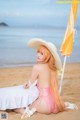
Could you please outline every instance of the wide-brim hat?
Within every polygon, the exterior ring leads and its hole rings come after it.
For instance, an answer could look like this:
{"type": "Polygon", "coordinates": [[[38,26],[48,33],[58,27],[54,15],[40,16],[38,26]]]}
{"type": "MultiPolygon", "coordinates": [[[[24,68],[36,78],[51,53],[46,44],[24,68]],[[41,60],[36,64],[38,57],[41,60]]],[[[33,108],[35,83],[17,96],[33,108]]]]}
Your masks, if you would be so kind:
{"type": "Polygon", "coordinates": [[[38,46],[44,45],[46,48],[47,46],[47,48],[51,53],[53,56],[55,60],[55,65],[58,70],[61,70],[62,66],[60,58],[58,54],[56,46],[52,43],[50,42],[48,42],[42,39],[38,38],[34,38],[29,40],[27,45],[29,46],[27,47],[34,48],[38,49],[40,47],[38,46]]]}

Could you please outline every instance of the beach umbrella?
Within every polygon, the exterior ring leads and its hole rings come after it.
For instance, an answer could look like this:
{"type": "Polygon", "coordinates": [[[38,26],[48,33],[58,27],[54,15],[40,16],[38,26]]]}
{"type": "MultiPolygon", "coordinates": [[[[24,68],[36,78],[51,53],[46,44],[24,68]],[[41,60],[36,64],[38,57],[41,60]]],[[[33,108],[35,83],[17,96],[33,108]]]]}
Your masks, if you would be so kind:
{"type": "Polygon", "coordinates": [[[63,80],[64,72],[66,61],[67,55],[69,57],[72,52],[72,48],[74,39],[74,35],[75,31],[74,27],[76,19],[77,10],[78,6],[78,0],[72,0],[71,9],[70,8],[70,13],[68,21],[67,29],[66,30],[62,44],[60,50],[62,55],[64,55],[64,60],[63,65],[61,78],[60,83],[59,92],[61,95],[62,84],[63,80]]]}

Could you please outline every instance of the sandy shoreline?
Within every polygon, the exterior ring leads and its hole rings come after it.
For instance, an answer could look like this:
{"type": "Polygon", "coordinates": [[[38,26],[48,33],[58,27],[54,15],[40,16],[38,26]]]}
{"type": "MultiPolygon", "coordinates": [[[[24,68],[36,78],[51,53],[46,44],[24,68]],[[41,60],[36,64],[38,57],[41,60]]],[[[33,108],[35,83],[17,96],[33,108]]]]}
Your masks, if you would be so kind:
{"type": "MultiPolygon", "coordinates": [[[[66,64],[65,72],[64,77],[63,85],[62,90],[62,94],[64,101],[68,101],[73,103],[77,103],[76,104],[78,107],[80,109],[80,63],[73,63],[71,64],[66,64]]],[[[27,79],[28,81],[31,73],[32,67],[18,67],[16,68],[0,68],[0,86],[1,88],[4,87],[19,85],[23,84],[27,79]]],[[[55,114],[45,115],[37,113],[30,118],[30,120],[42,120],[40,119],[47,120],[45,119],[50,120],[54,120],[52,119],[57,120],[80,120],[80,110],[77,110],[73,110],[75,111],[68,110],[70,111],[66,111],[61,113],[55,114]]],[[[20,120],[20,115],[13,112],[9,112],[8,116],[8,120],[20,120]]],[[[26,120],[25,118],[24,120],[26,120]]]]}

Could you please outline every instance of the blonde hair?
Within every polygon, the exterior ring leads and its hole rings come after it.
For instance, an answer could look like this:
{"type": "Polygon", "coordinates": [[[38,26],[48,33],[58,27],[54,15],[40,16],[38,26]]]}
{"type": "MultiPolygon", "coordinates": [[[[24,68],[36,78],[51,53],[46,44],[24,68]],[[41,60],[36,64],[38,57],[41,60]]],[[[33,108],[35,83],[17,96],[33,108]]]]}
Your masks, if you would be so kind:
{"type": "MultiPolygon", "coordinates": [[[[58,82],[57,79],[55,79],[53,78],[53,80],[52,79],[50,80],[51,89],[52,89],[52,95],[54,100],[55,100],[56,105],[58,109],[58,112],[63,111],[65,110],[64,102],[62,101],[61,97],[60,98],[59,91],[58,91],[58,82]]],[[[48,65],[50,69],[57,72],[57,69],[55,65],[55,60],[52,54],[51,54],[51,52],[48,50],[49,49],[42,45],[38,48],[37,52],[40,52],[41,54],[43,54],[43,60],[42,63],[48,63],[48,65]]],[[[56,74],[54,74],[55,76],[56,74]]],[[[55,72],[54,72],[55,73],[55,72]]]]}
{"type": "Polygon", "coordinates": [[[48,63],[50,69],[56,71],[57,69],[55,65],[55,60],[53,56],[49,50],[43,45],[42,45],[38,48],[37,52],[41,52],[39,53],[43,54],[43,59],[42,63],[48,63]]]}

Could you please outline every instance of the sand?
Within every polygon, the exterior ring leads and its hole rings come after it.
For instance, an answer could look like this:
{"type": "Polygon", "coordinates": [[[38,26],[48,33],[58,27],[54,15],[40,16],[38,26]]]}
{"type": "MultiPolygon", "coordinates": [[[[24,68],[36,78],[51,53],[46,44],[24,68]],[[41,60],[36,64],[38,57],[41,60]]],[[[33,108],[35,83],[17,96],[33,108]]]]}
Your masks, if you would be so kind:
{"type": "MultiPolygon", "coordinates": [[[[79,109],[77,110],[70,110],[58,113],[59,114],[48,114],[50,115],[41,114],[37,113],[32,116],[31,118],[26,118],[28,119],[25,118],[24,120],[80,120],[80,67],[80,63],[73,63],[69,64],[66,64],[66,66],[64,75],[64,79],[62,88],[62,92],[61,94],[64,100],[65,101],[72,102],[70,103],[75,103],[78,107],[79,109]]],[[[25,81],[30,79],[29,78],[31,73],[32,67],[19,67],[15,68],[0,68],[0,88],[5,87],[19,85],[24,84],[25,81]]],[[[8,120],[20,120],[21,115],[13,112],[12,111],[8,111],[8,120]]],[[[0,116],[2,113],[3,112],[0,112],[0,116]]],[[[60,80],[60,77],[59,78],[60,80]]]]}

